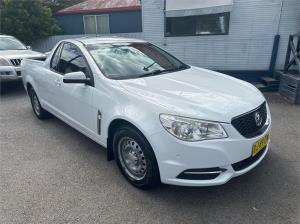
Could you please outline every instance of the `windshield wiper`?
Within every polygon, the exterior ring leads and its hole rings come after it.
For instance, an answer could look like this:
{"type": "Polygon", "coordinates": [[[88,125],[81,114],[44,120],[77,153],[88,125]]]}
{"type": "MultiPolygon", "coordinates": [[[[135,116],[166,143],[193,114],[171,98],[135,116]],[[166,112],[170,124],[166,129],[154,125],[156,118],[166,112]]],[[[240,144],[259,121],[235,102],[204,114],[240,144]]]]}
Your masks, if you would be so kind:
{"type": "Polygon", "coordinates": [[[190,68],[186,65],[180,65],[180,66],[170,69],[159,70],[159,69],[153,71],[148,73],[139,75],[138,77],[148,77],[154,75],[156,75],[164,73],[178,71],[180,70],[190,68]]]}
{"type": "Polygon", "coordinates": [[[143,70],[148,71],[150,67],[151,67],[157,63],[155,62],[154,62],[148,66],[143,68],[143,70]]]}
{"type": "Polygon", "coordinates": [[[168,70],[154,70],[154,71],[147,73],[139,75],[138,77],[146,77],[154,75],[157,75],[165,72],[168,70]]]}

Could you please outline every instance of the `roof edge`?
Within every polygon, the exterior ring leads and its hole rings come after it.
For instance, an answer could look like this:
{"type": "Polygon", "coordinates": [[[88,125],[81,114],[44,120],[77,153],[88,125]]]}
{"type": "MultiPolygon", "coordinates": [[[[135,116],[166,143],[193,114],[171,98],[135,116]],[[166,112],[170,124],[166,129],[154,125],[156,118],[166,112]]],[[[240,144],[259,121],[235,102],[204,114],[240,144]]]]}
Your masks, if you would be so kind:
{"type": "Polygon", "coordinates": [[[81,14],[99,13],[120,12],[121,11],[140,11],[142,7],[140,6],[131,6],[129,7],[108,8],[94,9],[84,10],[77,10],[63,11],[59,11],[54,15],[59,16],[64,15],[81,14]]]}

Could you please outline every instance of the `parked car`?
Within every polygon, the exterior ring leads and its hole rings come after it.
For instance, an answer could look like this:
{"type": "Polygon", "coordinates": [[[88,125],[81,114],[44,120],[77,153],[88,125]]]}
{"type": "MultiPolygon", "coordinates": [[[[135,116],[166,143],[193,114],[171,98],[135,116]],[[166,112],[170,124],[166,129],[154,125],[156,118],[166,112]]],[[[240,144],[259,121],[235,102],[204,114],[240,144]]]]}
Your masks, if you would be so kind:
{"type": "Polygon", "coordinates": [[[139,188],[149,188],[161,183],[189,186],[203,186],[224,184],[232,178],[248,172],[261,162],[268,150],[269,136],[271,125],[271,118],[268,105],[262,93],[249,83],[212,71],[187,65],[168,53],[152,44],[145,41],[119,38],[83,38],[60,41],[54,48],[45,62],[30,60],[22,60],[23,83],[29,95],[35,115],[40,119],[48,118],[51,113],[107,149],[108,160],[115,159],[122,173],[130,183],[139,188]]]}
{"type": "Polygon", "coordinates": [[[26,58],[34,59],[39,60],[45,60],[46,56],[44,54],[30,50],[29,46],[26,47],[24,44],[14,37],[6,35],[0,35],[0,81],[4,81],[15,80],[21,79],[21,74],[20,65],[22,60],[26,58]]]}

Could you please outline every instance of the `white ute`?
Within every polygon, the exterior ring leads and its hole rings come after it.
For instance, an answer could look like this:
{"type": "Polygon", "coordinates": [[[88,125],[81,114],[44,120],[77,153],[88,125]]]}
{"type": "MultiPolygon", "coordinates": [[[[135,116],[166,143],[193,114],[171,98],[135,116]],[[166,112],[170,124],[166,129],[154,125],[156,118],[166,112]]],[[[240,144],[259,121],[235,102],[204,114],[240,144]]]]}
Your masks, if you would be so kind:
{"type": "Polygon", "coordinates": [[[21,78],[21,72],[20,65],[22,60],[26,58],[34,59],[39,60],[43,60],[47,57],[44,54],[30,50],[30,46],[25,46],[24,44],[14,37],[6,35],[0,35],[0,81],[3,82],[16,80],[20,80],[21,78]]]}
{"type": "Polygon", "coordinates": [[[268,150],[271,119],[269,108],[265,98],[258,89],[246,82],[212,71],[187,65],[161,49],[145,41],[120,38],[81,38],[61,41],[52,51],[45,62],[30,60],[22,60],[23,82],[30,98],[34,112],[38,118],[43,119],[52,114],[57,117],[106,148],[109,161],[115,159],[122,173],[130,183],[139,188],[150,188],[162,183],[187,186],[204,186],[224,184],[232,178],[247,172],[261,162],[268,150]]]}

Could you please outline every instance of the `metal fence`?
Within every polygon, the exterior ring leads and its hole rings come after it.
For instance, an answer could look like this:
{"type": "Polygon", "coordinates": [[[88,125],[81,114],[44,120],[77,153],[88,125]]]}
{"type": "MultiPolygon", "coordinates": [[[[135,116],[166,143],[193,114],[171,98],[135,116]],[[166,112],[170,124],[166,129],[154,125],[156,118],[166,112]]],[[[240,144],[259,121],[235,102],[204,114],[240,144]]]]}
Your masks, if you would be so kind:
{"type": "MultiPolygon", "coordinates": [[[[41,52],[47,52],[51,50],[54,46],[57,43],[62,40],[67,39],[85,37],[95,37],[95,35],[57,35],[55,36],[51,36],[37,41],[32,44],[32,49],[41,52]]],[[[101,37],[123,37],[132,38],[143,39],[143,33],[119,33],[121,34],[107,35],[101,35],[101,37]]]]}

